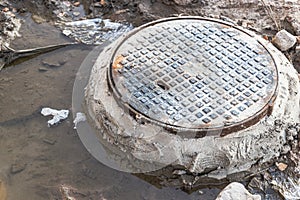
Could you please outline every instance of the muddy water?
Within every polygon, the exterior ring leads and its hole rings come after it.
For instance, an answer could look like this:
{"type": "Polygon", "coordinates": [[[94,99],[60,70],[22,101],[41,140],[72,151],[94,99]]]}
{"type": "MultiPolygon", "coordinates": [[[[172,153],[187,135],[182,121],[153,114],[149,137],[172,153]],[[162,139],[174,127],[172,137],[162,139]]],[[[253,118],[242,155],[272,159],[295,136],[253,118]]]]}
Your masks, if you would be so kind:
{"type": "MultiPolygon", "coordinates": [[[[93,48],[82,44],[64,48],[35,57],[4,69],[0,73],[0,180],[4,181],[6,185],[8,200],[63,199],[62,193],[66,194],[62,188],[73,188],[70,195],[79,199],[105,199],[109,200],[118,199],[201,199],[206,200],[215,199],[220,189],[202,189],[201,195],[197,192],[189,194],[174,188],[158,188],[150,184],[151,180],[145,181],[131,174],[120,172],[107,167],[98,162],[86,151],[73,127],[72,116],[57,126],[49,128],[47,126],[47,119],[38,113],[42,107],[52,107],[58,109],[72,109],[72,90],[77,70],[84,59],[93,48]]],[[[53,27],[47,24],[35,24],[28,16],[21,32],[23,37],[14,41],[12,47],[19,49],[61,43],[70,41],[65,38],[53,27]]]]}

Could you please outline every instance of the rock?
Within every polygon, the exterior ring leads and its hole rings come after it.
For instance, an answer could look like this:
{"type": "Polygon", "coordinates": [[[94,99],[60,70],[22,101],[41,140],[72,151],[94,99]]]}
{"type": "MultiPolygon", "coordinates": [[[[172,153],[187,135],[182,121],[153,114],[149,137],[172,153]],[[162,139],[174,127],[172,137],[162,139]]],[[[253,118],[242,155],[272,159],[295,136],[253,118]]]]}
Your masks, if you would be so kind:
{"type": "Polygon", "coordinates": [[[199,190],[198,193],[199,195],[203,195],[205,193],[201,190],[199,190]]]}
{"type": "Polygon", "coordinates": [[[234,182],[225,187],[217,197],[216,200],[261,200],[261,197],[258,195],[253,195],[246,190],[246,188],[240,183],[234,182]]]}
{"type": "Polygon", "coordinates": [[[10,10],[8,9],[10,8],[6,7],[1,10],[4,12],[8,12],[10,10]]]}
{"type": "Polygon", "coordinates": [[[261,179],[263,179],[263,178],[259,176],[260,177],[256,177],[252,178],[247,187],[247,189],[258,191],[258,190],[260,191],[264,191],[264,188],[266,188],[267,182],[261,179]]]}
{"type": "Polygon", "coordinates": [[[26,164],[21,162],[17,162],[13,164],[12,163],[10,170],[11,174],[16,174],[21,172],[26,168],[26,164]]]}
{"type": "Polygon", "coordinates": [[[182,175],[186,174],[186,171],[184,170],[174,170],[173,173],[175,175],[182,175]]]}
{"type": "Polygon", "coordinates": [[[177,5],[184,6],[185,6],[192,3],[193,0],[174,0],[174,1],[177,5]]]}
{"type": "Polygon", "coordinates": [[[286,145],[283,146],[281,153],[283,154],[287,154],[291,149],[291,147],[290,146],[286,144],[286,145]]]}
{"type": "Polygon", "coordinates": [[[80,16],[80,12],[73,12],[73,16],[77,17],[80,16]]]}
{"type": "Polygon", "coordinates": [[[281,163],[277,163],[276,161],[276,164],[277,168],[281,171],[285,171],[285,169],[289,166],[287,164],[283,163],[279,162],[281,163]]]}
{"type": "Polygon", "coordinates": [[[76,7],[78,7],[80,4],[80,2],[75,2],[73,5],[76,7]]]}
{"type": "Polygon", "coordinates": [[[44,67],[41,67],[37,70],[40,72],[44,72],[48,71],[48,69],[44,67]]]}
{"type": "Polygon", "coordinates": [[[284,21],[285,25],[285,29],[287,29],[296,35],[300,35],[300,18],[299,20],[300,14],[296,12],[294,13],[290,13],[285,17],[284,21]]]}
{"type": "Polygon", "coordinates": [[[47,67],[54,68],[60,67],[66,63],[67,62],[64,58],[64,60],[52,60],[45,58],[47,59],[42,60],[42,64],[47,67]]]}
{"type": "Polygon", "coordinates": [[[44,137],[43,142],[50,145],[54,145],[56,142],[56,140],[54,139],[45,138],[44,137]]]}
{"type": "Polygon", "coordinates": [[[3,182],[0,180],[0,200],[6,200],[7,198],[7,193],[6,188],[3,182]]]}
{"type": "Polygon", "coordinates": [[[285,30],[280,30],[275,36],[272,41],[272,43],[276,46],[282,51],[286,51],[291,48],[296,44],[297,40],[297,38],[296,37],[285,30]]]}
{"type": "Polygon", "coordinates": [[[85,176],[93,180],[97,179],[97,177],[94,172],[90,169],[86,168],[85,167],[82,171],[84,176],[85,176]]]}
{"type": "Polygon", "coordinates": [[[104,0],[100,0],[100,4],[103,6],[107,5],[106,4],[106,1],[104,0]]]}
{"type": "Polygon", "coordinates": [[[33,15],[31,16],[34,21],[38,24],[40,24],[46,22],[46,19],[45,19],[40,16],[36,15],[33,15]]]}

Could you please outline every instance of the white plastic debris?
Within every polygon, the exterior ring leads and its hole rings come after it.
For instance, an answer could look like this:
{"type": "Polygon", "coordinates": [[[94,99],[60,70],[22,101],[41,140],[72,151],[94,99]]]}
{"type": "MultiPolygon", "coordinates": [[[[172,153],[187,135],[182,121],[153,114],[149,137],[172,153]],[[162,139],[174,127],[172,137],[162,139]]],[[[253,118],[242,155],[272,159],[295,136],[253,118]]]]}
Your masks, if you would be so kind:
{"type": "Polygon", "coordinates": [[[123,34],[130,31],[133,27],[131,24],[123,24],[115,22],[113,22],[108,19],[94,18],[96,19],[89,19],[77,21],[68,22],[64,23],[61,27],[62,31],[62,33],[67,36],[85,44],[97,44],[97,45],[101,44],[105,41],[113,41],[119,37],[123,34]]]}
{"type": "Polygon", "coordinates": [[[63,32],[62,33],[67,36],[71,35],[72,33],[72,31],[70,30],[63,30],[63,32]]]}
{"type": "Polygon", "coordinates": [[[77,129],[77,124],[80,122],[86,121],[86,117],[84,113],[79,112],[75,114],[77,115],[76,116],[73,122],[74,124],[74,129],[77,129]]]}
{"type": "Polygon", "coordinates": [[[47,122],[49,127],[54,125],[67,118],[69,114],[69,110],[58,110],[50,108],[44,108],[41,110],[41,114],[44,116],[47,116],[52,115],[53,117],[52,119],[47,122]]]}

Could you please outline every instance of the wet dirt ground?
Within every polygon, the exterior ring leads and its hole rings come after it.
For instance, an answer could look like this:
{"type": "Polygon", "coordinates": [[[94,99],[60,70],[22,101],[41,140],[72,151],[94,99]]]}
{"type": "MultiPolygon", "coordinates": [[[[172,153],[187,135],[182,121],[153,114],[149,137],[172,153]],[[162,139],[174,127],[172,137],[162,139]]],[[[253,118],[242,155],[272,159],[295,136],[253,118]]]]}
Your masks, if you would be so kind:
{"type": "MultiPolygon", "coordinates": [[[[117,171],[107,167],[97,161],[86,151],[73,127],[73,117],[71,116],[60,124],[51,128],[47,127],[47,119],[40,114],[40,108],[45,107],[52,107],[58,109],[72,109],[72,91],[76,73],[85,57],[92,51],[93,47],[88,45],[78,44],[37,56],[1,70],[0,77],[0,180],[5,183],[9,200],[28,199],[63,199],[67,192],[76,199],[105,199],[109,200],[118,199],[181,199],[214,200],[224,186],[216,187],[207,187],[189,194],[179,189],[168,187],[159,188],[151,184],[151,177],[146,177],[147,181],[130,174],[117,171]]],[[[222,6],[222,2],[212,1],[173,1],[169,0],[157,1],[105,1],[102,6],[101,1],[85,3],[81,2],[88,16],[100,16],[123,22],[129,22],[137,26],[161,17],[175,16],[181,14],[207,16],[212,15],[216,16],[223,15],[233,19],[242,24],[247,24],[250,28],[268,36],[274,34],[276,27],[262,6],[257,6],[257,1],[248,1],[237,4],[237,1],[231,1],[227,6],[222,6]],[[263,17],[260,21],[259,16],[263,17]]],[[[12,1],[24,21],[20,31],[22,37],[13,40],[10,46],[16,49],[22,49],[74,41],[63,35],[59,29],[52,24],[55,17],[51,11],[55,10],[55,6],[38,1],[34,3],[12,1]],[[45,21],[41,23],[32,20],[31,13],[42,17],[45,21]]]]}
{"type": "MultiPolygon", "coordinates": [[[[191,195],[174,188],[164,188],[160,189],[133,175],[116,171],[103,165],[96,160],[86,151],[73,127],[72,116],[57,126],[51,128],[47,127],[47,119],[39,113],[41,107],[51,107],[59,109],[72,109],[72,92],[75,75],[82,61],[92,49],[92,46],[80,45],[64,48],[38,56],[16,65],[2,69],[0,79],[0,103],[1,107],[0,122],[0,178],[5,182],[9,199],[31,199],[62,199],[62,186],[73,188],[72,196],[78,199],[197,199],[215,199],[220,189],[204,189],[202,195],[195,193],[191,195]],[[63,64],[58,63],[63,60],[63,64]],[[52,64],[50,68],[48,64],[52,64]]],[[[12,46],[17,45],[21,48],[26,48],[70,41],[61,35],[59,31],[49,24],[37,25],[29,16],[21,31],[23,37],[14,41],[12,46]]]]}

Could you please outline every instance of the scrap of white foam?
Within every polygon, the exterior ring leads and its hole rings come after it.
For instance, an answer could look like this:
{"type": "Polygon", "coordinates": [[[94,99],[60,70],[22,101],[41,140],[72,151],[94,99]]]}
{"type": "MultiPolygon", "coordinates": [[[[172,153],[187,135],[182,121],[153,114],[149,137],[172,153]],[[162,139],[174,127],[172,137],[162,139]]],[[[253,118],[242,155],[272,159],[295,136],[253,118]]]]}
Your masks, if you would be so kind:
{"type": "Polygon", "coordinates": [[[77,124],[80,122],[86,121],[86,117],[84,113],[79,112],[75,114],[77,115],[76,116],[73,122],[74,124],[74,129],[77,129],[77,124]]]}
{"type": "Polygon", "coordinates": [[[47,122],[49,127],[54,125],[67,118],[69,114],[69,110],[58,110],[50,108],[46,108],[48,107],[41,109],[41,113],[43,116],[47,116],[52,115],[53,117],[52,119],[47,122]]]}

